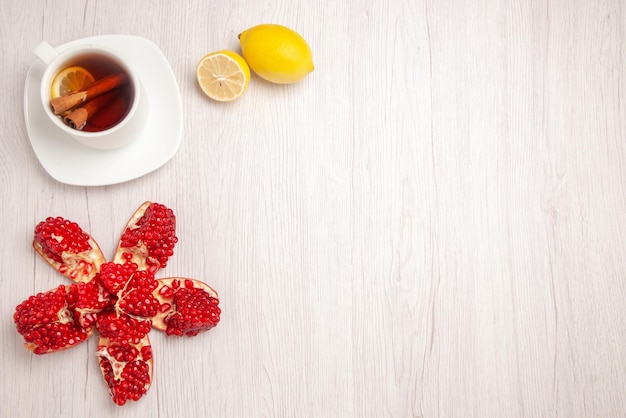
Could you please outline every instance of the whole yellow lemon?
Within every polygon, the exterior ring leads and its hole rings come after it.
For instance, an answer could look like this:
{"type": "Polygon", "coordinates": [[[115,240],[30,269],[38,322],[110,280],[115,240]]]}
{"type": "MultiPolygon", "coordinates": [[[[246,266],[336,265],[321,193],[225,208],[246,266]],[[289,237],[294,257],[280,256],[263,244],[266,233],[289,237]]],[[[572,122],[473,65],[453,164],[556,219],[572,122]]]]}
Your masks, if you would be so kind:
{"type": "Polygon", "coordinates": [[[294,83],[301,80],[314,69],[311,50],[304,38],[292,29],[276,24],[262,24],[250,28],[238,34],[243,56],[252,70],[262,78],[273,83],[284,84],[294,83]]]}

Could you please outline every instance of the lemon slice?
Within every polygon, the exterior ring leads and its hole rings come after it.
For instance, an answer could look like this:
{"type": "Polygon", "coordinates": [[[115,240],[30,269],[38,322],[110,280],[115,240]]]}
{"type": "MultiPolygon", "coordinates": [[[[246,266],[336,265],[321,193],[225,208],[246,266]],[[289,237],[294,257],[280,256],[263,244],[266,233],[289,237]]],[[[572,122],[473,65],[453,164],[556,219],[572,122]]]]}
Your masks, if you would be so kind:
{"type": "Polygon", "coordinates": [[[248,86],[250,77],[250,70],[248,65],[244,59],[238,54],[232,51],[222,50],[207,55],[202,58],[197,65],[196,74],[198,82],[203,92],[212,99],[219,101],[231,101],[240,97],[246,90],[248,86]]]}
{"type": "Polygon", "coordinates": [[[95,81],[94,77],[84,68],[77,66],[73,66],[65,69],[56,75],[51,86],[51,98],[60,97],[73,92],[82,91],[95,81]]]}

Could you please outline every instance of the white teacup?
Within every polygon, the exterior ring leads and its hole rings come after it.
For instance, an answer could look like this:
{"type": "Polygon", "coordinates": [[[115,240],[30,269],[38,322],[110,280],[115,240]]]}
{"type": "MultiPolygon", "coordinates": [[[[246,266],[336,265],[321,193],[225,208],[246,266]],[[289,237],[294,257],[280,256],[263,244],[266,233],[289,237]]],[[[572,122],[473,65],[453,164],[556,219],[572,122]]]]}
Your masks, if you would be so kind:
{"type": "MultiPolygon", "coordinates": [[[[42,42],[35,48],[35,55],[47,66],[42,77],[40,91],[41,102],[45,112],[55,126],[84,146],[99,149],[115,149],[128,144],[138,137],[145,125],[149,111],[149,104],[145,93],[136,72],[128,62],[118,53],[106,47],[90,44],[81,45],[65,49],[59,50],[52,47],[46,42],[42,42]],[[55,114],[51,106],[51,89],[54,78],[58,73],[71,66],[78,65],[83,66],[84,61],[96,68],[87,68],[97,80],[99,76],[106,76],[108,71],[125,74],[124,89],[131,89],[127,92],[129,97],[125,114],[117,123],[102,130],[90,131],[82,130],[83,126],[71,127],[65,122],[63,116],[55,114]]],[[[72,110],[84,106],[79,102],[72,110]]]]}

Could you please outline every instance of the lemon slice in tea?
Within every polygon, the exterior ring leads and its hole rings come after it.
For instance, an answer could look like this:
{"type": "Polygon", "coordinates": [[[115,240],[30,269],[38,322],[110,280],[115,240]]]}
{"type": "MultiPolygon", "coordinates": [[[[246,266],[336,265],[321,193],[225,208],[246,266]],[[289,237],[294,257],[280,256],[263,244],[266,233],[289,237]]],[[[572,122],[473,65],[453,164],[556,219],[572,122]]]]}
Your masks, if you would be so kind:
{"type": "Polygon", "coordinates": [[[84,68],[77,66],[73,66],[65,69],[57,74],[54,79],[51,86],[51,98],[60,97],[73,92],[82,91],[95,81],[94,77],[84,68]]]}

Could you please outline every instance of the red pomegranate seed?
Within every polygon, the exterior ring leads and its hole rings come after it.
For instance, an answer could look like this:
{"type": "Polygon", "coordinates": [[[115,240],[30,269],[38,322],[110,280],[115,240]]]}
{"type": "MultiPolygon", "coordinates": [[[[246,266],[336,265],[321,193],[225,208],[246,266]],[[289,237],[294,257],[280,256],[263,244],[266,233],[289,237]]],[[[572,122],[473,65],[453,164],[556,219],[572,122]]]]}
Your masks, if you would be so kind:
{"type": "Polygon", "coordinates": [[[172,287],[166,286],[164,286],[159,290],[158,294],[165,298],[171,298],[173,297],[175,293],[175,289],[172,287]]]}

